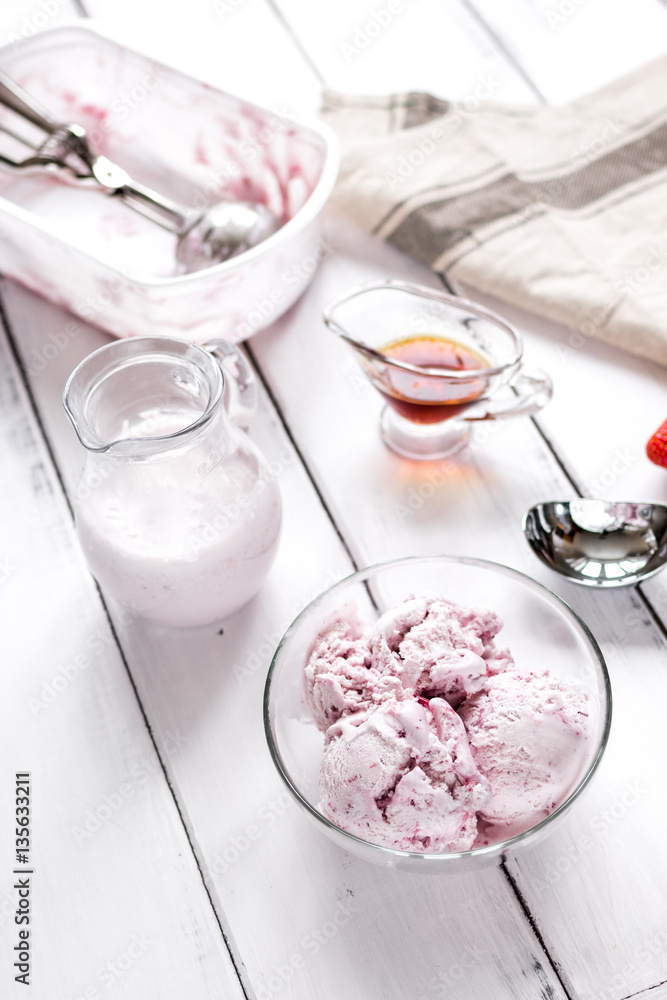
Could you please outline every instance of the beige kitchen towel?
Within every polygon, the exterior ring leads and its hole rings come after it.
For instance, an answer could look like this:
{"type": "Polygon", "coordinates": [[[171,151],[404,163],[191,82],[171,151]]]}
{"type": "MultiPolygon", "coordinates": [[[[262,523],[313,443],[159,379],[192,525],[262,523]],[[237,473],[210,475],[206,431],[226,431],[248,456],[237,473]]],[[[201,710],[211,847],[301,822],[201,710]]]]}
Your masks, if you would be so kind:
{"type": "Polygon", "coordinates": [[[342,168],[332,204],[370,231],[433,268],[480,290],[566,324],[580,332],[578,343],[592,335],[667,366],[667,56],[597,91],[565,106],[511,106],[492,103],[493,81],[482,82],[474,95],[459,104],[416,93],[377,98],[349,97],[326,92],[322,114],[340,135],[343,152],[342,168]]]}

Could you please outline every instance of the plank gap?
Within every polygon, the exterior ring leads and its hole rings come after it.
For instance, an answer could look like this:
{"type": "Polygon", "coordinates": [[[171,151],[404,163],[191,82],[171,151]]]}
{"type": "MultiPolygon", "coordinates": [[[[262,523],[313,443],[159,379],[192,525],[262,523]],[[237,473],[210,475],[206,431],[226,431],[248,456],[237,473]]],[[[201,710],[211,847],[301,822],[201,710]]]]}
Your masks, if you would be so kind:
{"type": "Polygon", "coordinates": [[[500,36],[496,32],[486,21],[470,0],[459,0],[462,6],[479,25],[492,41],[498,51],[502,53],[515,69],[517,73],[535,95],[539,102],[543,104],[547,103],[546,98],[525,70],[517,58],[507,47],[500,36]]]}
{"type": "Polygon", "coordinates": [[[126,672],[148,734],[183,828],[188,845],[189,845],[216,923],[218,927],[240,985],[243,995],[248,1000],[252,1000],[243,981],[239,966],[227,935],[224,929],[218,912],[215,906],[192,838],[180,806],[179,800],[171,781],[143,704],[104,596],[97,581],[93,578],[96,589],[122,662],[126,672]]]}
{"type": "MultiPolygon", "coordinates": [[[[240,985],[244,998],[250,1000],[234,954],[211,896],[203,871],[180,806],[178,798],[173,787],[142,701],[104,597],[97,581],[93,578],[98,595],[114,641],[127,675],[150,740],[166,782],[189,845],[216,923],[218,927],[240,985]]],[[[74,513],[52,445],[47,433],[20,355],[0,290],[0,322],[5,332],[10,350],[17,367],[35,419],[44,442],[56,477],[73,521],[74,513]]]]}
{"type": "Polygon", "coordinates": [[[40,432],[70,514],[74,519],[74,514],[59,466],[56,459],[52,443],[41,417],[27,372],[23,363],[9,319],[4,304],[4,289],[0,286],[0,323],[6,335],[11,354],[16,365],[32,411],[40,432]]]}
{"type": "Polygon", "coordinates": [[[567,987],[557,964],[551,955],[535,919],[532,914],[515,880],[507,868],[506,861],[502,860],[500,867],[514,894],[522,910],[525,917],[529,924],[565,994],[568,1000],[574,1000],[574,997],[567,987]]]}
{"type": "Polygon", "coordinates": [[[455,288],[449,278],[445,272],[437,272],[437,275],[441,281],[445,288],[448,293],[453,296],[457,296],[458,294],[455,288]]]}
{"type": "MultiPolygon", "coordinates": [[[[565,462],[558,453],[555,446],[534,416],[530,420],[561,470],[579,497],[584,496],[574,476],[569,470],[565,462]]],[[[667,640],[667,624],[652,603],[650,598],[643,592],[641,582],[633,587],[662,636],[667,640]]]]}
{"type": "Polygon", "coordinates": [[[667,625],[662,619],[657,611],[652,604],[650,599],[645,595],[641,588],[642,584],[638,584],[635,589],[650,615],[654,623],[667,641],[667,625]]]}
{"type": "Polygon", "coordinates": [[[317,482],[308,464],[300,447],[295,438],[278,401],[263,371],[253,350],[246,341],[244,346],[263,385],[285,432],[321,504],[355,571],[359,571],[359,566],[317,482]]]}
{"type": "Polygon", "coordinates": [[[323,75],[287,19],[275,0],[265,0],[267,5],[284,28],[294,44],[305,60],[322,86],[324,87],[328,86],[323,75]]]}
{"type": "MultiPolygon", "coordinates": [[[[631,1000],[636,997],[645,996],[649,993],[655,989],[667,984],[667,980],[664,980],[636,993],[631,994],[621,999],[624,1000],[631,1000]]],[[[664,3],[667,3],[667,0],[660,0],[664,3]]]]}
{"type": "Polygon", "coordinates": [[[533,416],[529,418],[534,427],[563,474],[571,485],[578,497],[584,498],[584,495],[574,475],[567,466],[564,459],[561,458],[557,451],[555,446],[536,418],[533,416]]]}

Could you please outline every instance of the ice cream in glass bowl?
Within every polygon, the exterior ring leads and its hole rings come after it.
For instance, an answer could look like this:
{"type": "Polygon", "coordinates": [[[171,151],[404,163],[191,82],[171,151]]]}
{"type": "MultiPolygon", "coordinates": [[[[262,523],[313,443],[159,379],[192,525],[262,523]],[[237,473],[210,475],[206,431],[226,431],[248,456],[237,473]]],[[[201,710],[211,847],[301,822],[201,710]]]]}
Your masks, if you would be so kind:
{"type": "Polygon", "coordinates": [[[319,828],[343,848],[375,864],[402,869],[449,872],[500,862],[506,854],[549,833],[590,782],[605,750],[611,723],[611,686],[602,653],[584,622],[558,597],[524,574],[499,564],[466,557],[436,556],[401,559],[366,568],[335,584],[308,605],[284,634],[269,669],[264,698],[265,730],[272,758],[290,793],[319,828]]]}

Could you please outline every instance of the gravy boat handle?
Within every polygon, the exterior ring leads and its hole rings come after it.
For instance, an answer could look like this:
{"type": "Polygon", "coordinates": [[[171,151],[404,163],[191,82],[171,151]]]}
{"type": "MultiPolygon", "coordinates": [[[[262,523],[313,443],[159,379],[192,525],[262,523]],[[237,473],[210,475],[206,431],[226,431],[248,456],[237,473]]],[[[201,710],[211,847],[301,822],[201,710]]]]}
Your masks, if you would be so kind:
{"type": "Polygon", "coordinates": [[[490,399],[461,416],[461,419],[472,422],[501,419],[510,417],[534,414],[544,407],[552,397],[553,385],[549,375],[541,369],[521,367],[506,384],[506,388],[513,390],[512,394],[505,395],[490,399]]]}

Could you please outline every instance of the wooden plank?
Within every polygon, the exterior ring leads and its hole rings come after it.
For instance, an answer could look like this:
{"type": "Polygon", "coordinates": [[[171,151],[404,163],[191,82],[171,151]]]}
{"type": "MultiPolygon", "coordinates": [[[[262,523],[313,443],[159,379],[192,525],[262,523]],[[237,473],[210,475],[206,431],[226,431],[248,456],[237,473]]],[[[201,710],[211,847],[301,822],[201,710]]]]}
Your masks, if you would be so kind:
{"type": "MultiPolygon", "coordinates": [[[[224,635],[195,642],[131,630],[123,638],[157,735],[180,721],[193,743],[167,763],[204,862],[207,876],[258,994],[336,997],[340,966],[354,971],[349,996],[459,995],[464,997],[562,995],[498,872],[435,885],[378,872],[354,861],[305,828],[305,820],[280,799],[281,789],[260,749],[259,709],[263,674],[277,627],[313,589],[326,585],[327,566],[344,566],[346,556],[321,527],[321,513],[298,468],[289,491],[287,540],[298,556],[291,565],[285,553],[261,596],[224,635]],[[483,960],[465,951],[468,939],[478,940],[480,926],[488,928],[483,960]],[[238,675],[239,693],[218,664],[248,668],[238,675]],[[219,761],[243,760],[239,773],[227,775],[219,761]],[[427,913],[427,939],[418,941],[413,931],[427,913]],[[362,900],[360,913],[339,907],[347,898],[362,900]],[[323,929],[348,917],[331,939],[323,929]]],[[[381,451],[374,427],[379,403],[359,383],[353,364],[328,350],[317,320],[322,302],[341,287],[378,274],[423,276],[422,271],[354,236],[346,254],[327,265],[324,282],[280,328],[255,340],[259,356],[331,507],[335,510],[357,556],[364,559],[452,544],[512,561],[540,575],[517,530],[521,511],[544,489],[565,488],[528,425],[498,426],[432,495],[425,469],[406,468],[381,451]],[[525,468],[516,468],[516,453],[525,456],[525,468]]],[[[570,985],[591,986],[583,962],[598,963],[601,949],[590,919],[603,913],[602,939],[611,957],[604,955],[596,991],[612,998],[628,995],[613,982],[642,944],[643,922],[629,926],[637,912],[625,906],[630,884],[647,878],[643,855],[652,844],[645,828],[635,830],[630,812],[620,844],[599,840],[600,852],[589,850],[544,898],[537,899],[534,876],[567,852],[569,825],[544,844],[537,861],[522,859],[511,869],[570,985]],[[575,934],[562,927],[568,900],[571,896],[575,934]],[[628,844],[635,848],[628,868],[628,844]]],[[[579,590],[571,598],[581,606],[613,655],[618,649],[623,693],[640,658],[647,685],[660,694],[658,661],[665,651],[646,623],[633,624],[639,610],[629,595],[615,595],[601,608],[579,590]],[[611,621],[625,630],[615,639],[611,621]]],[[[415,46],[424,67],[393,73],[406,54],[397,45],[380,60],[381,38],[354,77],[341,73],[327,82],[342,89],[365,90],[375,76],[379,90],[421,86],[438,91],[442,67],[415,46]]],[[[599,812],[614,807],[615,782],[629,780],[637,766],[626,745],[637,734],[636,712],[628,712],[600,776],[572,818],[585,830],[599,812]]],[[[53,442],[70,479],[75,461],[58,408],[59,381],[51,367],[40,383],[33,379],[53,442]]],[[[443,63],[453,71],[445,96],[468,96],[479,65],[458,35],[443,63]],[[470,65],[458,56],[469,51],[470,65]]],[[[26,357],[65,319],[54,311],[50,327],[23,329],[26,357]]],[[[659,982],[662,965],[652,952],[632,989],[659,982]]],[[[656,790],[638,801],[650,829],[661,829],[656,790]]],[[[640,750],[654,760],[653,714],[640,750]]],[[[281,440],[261,422],[257,433],[269,450],[281,440]]],[[[83,353],[99,342],[86,330],[83,353]]],[[[79,347],[61,362],[74,363],[79,347]]],[[[22,314],[30,323],[33,305],[22,314]]]]}
{"type": "MultiPolygon", "coordinates": [[[[609,500],[667,503],[667,473],[649,461],[644,450],[648,439],[667,417],[667,368],[608,345],[580,333],[460,285],[460,291],[503,315],[521,334],[529,358],[550,373],[554,383],[554,397],[536,421],[563,461],[576,488],[582,495],[609,500]]],[[[642,585],[642,590],[667,628],[667,576],[664,572],[642,585]]],[[[562,496],[569,497],[576,491],[564,483],[562,496]]],[[[557,499],[544,489],[538,499],[557,499]]]]}
{"type": "MultiPolygon", "coordinates": [[[[644,500],[667,503],[667,476],[646,459],[645,444],[666,416],[667,369],[603,343],[572,328],[567,328],[459,284],[458,290],[504,315],[519,330],[534,362],[548,370],[555,384],[554,398],[537,422],[554,446],[582,495],[614,500],[644,500]]],[[[471,6],[489,26],[489,30],[548,100],[563,103],[601,85],[663,53],[667,8],[656,0],[645,0],[631,7],[619,2],[554,3],[550,0],[533,0],[527,5],[519,0],[499,7],[485,0],[472,0],[471,6]]],[[[640,588],[667,628],[667,577],[661,573],[640,588]]],[[[627,278],[642,285],[647,281],[639,259],[637,274],[627,278]]],[[[664,280],[660,269],[647,280],[657,282],[664,280]]]]}
{"type": "MultiPolygon", "coordinates": [[[[373,869],[330,844],[291,804],[270,762],[262,733],[261,700],[267,665],[281,632],[304,602],[347,571],[350,563],[265,397],[253,436],[271,459],[283,455],[285,470],[280,479],[285,509],[285,532],[277,562],[258,598],[224,624],[223,636],[215,628],[179,633],[136,622],[118,628],[126,655],[157,740],[176,730],[188,738],[187,751],[166,758],[166,766],[225,928],[257,994],[338,1000],[340,968],[352,969],[345,993],[352,998],[383,996],[396,1000],[445,994],[448,989],[464,997],[533,998],[543,988],[559,998],[564,995],[500,870],[433,881],[373,869]],[[485,929],[482,941],[475,930],[481,925],[485,929]]],[[[78,465],[69,430],[59,412],[59,388],[71,366],[105,337],[87,329],[70,340],[42,372],[30,376],[39,407],[69,485],[78,465]]],[[[49,332],[64,325],[65,316],[17,286],[10,286],[8,301],[13,320],[22,331],[21,352],[27,360],[49,342],[49,332]]]]}
{"type": "Polygon", "coordinates": [[[664,502],[667,498],[667,478],[663,470],[652,464],[645,455],[645,446],[650,436],[666,418],[667,368],[540,317],[460,285],[460,291],[499,313],[515,326],[524,341],[526,356],[549,372],[554,382],[554,395],[550,405],[538,416],[538,423],[563,457],[582,494],[607,499],[640,499],[664,502]]]}
{"type": "MultiPolygon", "coordinates": [[[[608,752],[600,772],[586,796],[547,841],[530,852],[518,853],[510,867],[549,949],[574,995],[604,988],[615,998],[614,981],[649,936],[667,925],[667,850],[659,841],[667,813],[662,788],[662,700],[667,695],[666,642],[634,592],[595,594],[561,580],[537,563],[522,536],[521,521],[526,508],[542,498],[570,494],[571,488],[529,420],[519,419],[482,427],[476,447],[452,461],[429,467],[403,461],[385,450],[378,438],[379,397],[359,377],[355,362],[321,323],[321,308],[350,285],[387,276],[417,279],[433,285],[434,278],[390,249],[341,224],[334,234],[341,247],[291,317],[255,338],[254,349],[273,386],[302,450],[358,562],[369,563],[402,555],[435,552],[460,553],[494,559],[521,569],[562,595],[587,620],[609,658],[618,705],[608,752]],[[554,888],[541,897],[534,881],[567,854],[572,843],[594,831],[593,846],[565,871],[554,888]],[[602,832],[600,816],[624,807],[618,822],[602,832]],[[644,783],[628,806],[623,805],[636,781],[640,761],[644,783]],[[649,906],[635,901],[634,886],[645,885],[649,906]],[[293,374],[298,365],[301,372],[298,394],[293,374]]],[[[636,990],[651,986],[665,978],[665,953],[654,951],[637,971],[636,990]]]]}
{"type": "Polygon", "coordinates": [[[534,98],[532,91],[460,0],[390,0],[380,3],[369,0],[341,0],[323,12],[321,6],[294,0],[276,0],[277,5],[330,88],[346,93],[380,94],[423,89],[440,97],[469,102],[472,109],[485,100],[532,103],[534,98]]]}
{"type": "MultiPolygon", "coordinates": [[[[0,589],[3,663],[0,704],[0,779],[3,807],[0,831],[0,897],[2,996],[22,996],[23,984],[14,982],[12,968],[19,927],[13,922],[18,899],[14,873],[15,837],[13,828],[15,772],[32,772],[32,860],[31,986],[34,997],[181,996],[242,998],[243,992],[200,877],[193,854],[96,590],[79,554],[67,507],[3,333],[0,337],[0,462],[3,471],[0,503],[2,579],[0,589]]],[[[157,738],[161,756],[187,754],[188,735],[175,729],[157,738]]]]}
{"type": "Polygon", "coordinates": [[[647,62],[664,54],[667,10],[660,0],[635,0],[630,5],[622,0],[510,0],[501,5],[489,0],[466,0],[488,26],[491,33],[550,103],[562,104],[609,82],[647,62]]]}
{"type": "Polygon", "coordinates": [[[288,117],[306,117],[314,115],[319,105],[320,84],[314,72],[266,0],[190,0],[186,10],[180,0],[169,0],[161,5],[159,18],[156,22],[155,6],[147,0],[86,0],[87,10],[105,32],[119,41],[222,89],[274,110],[288,117]]]}

